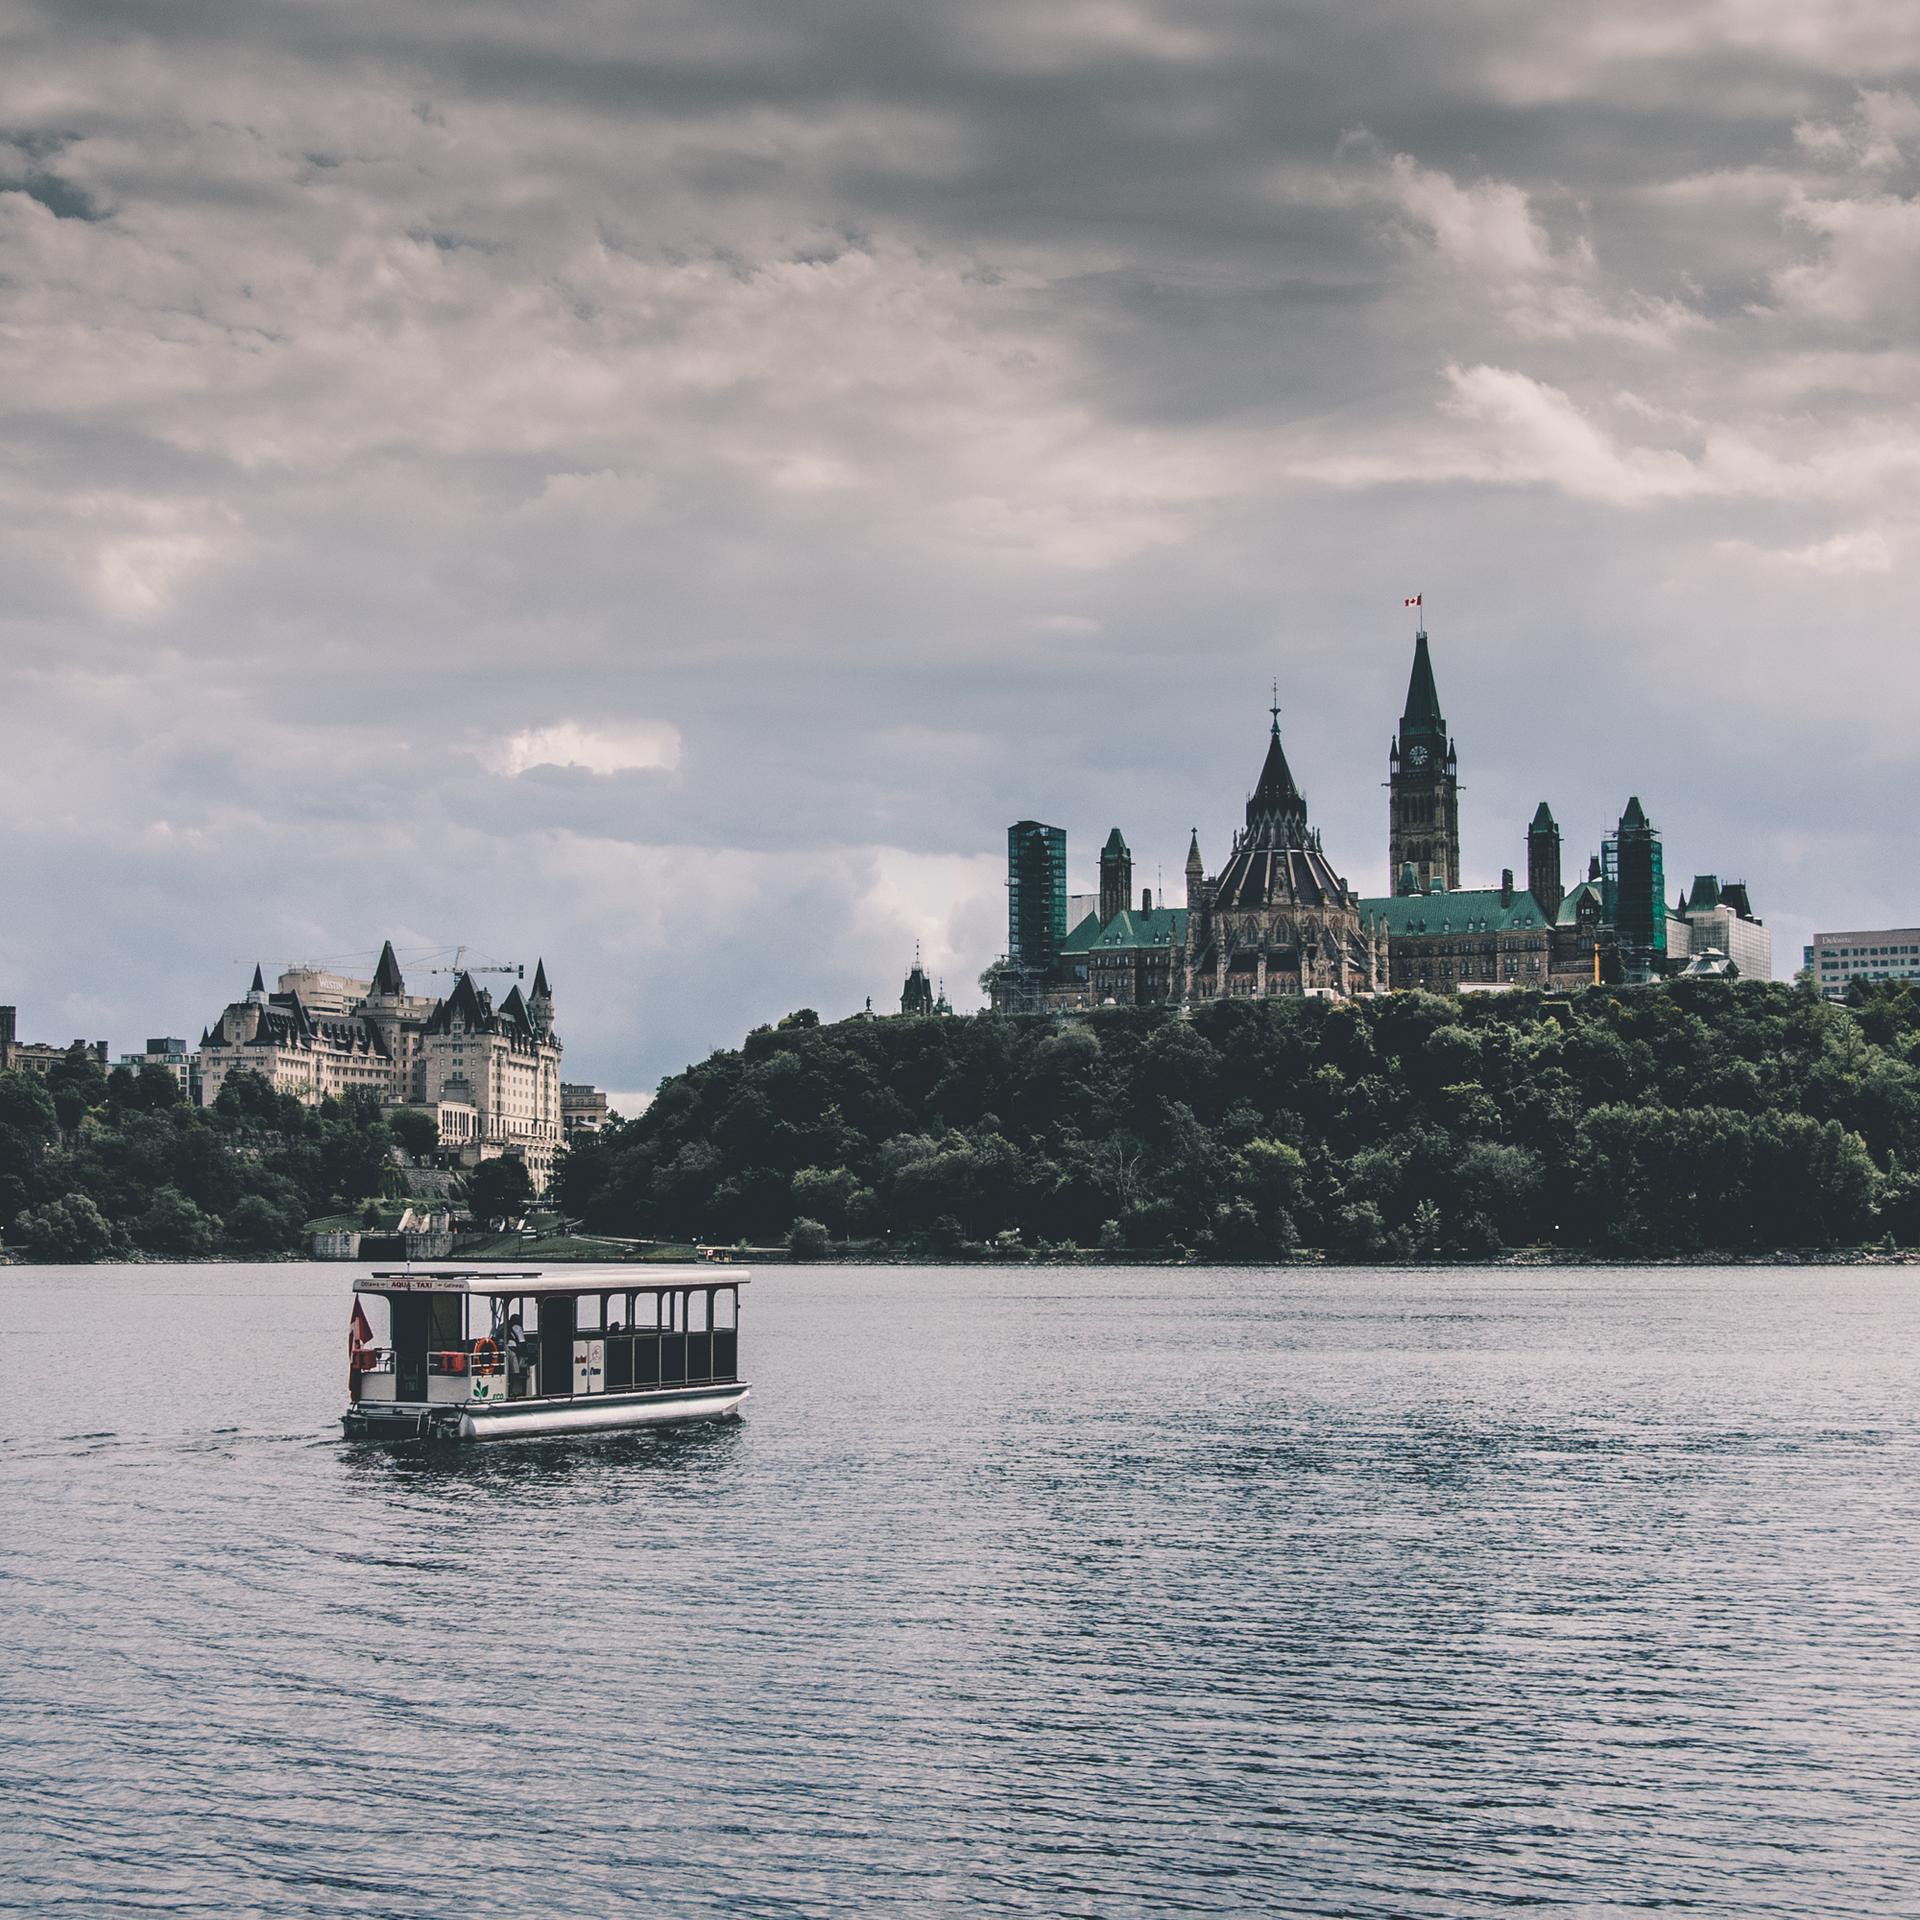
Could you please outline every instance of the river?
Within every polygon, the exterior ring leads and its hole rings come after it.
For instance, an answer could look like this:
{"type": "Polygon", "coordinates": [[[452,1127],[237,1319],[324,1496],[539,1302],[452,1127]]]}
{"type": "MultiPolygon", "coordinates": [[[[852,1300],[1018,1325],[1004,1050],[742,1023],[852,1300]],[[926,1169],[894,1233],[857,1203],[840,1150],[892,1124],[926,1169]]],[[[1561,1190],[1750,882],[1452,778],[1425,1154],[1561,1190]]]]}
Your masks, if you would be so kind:
{"type": "Polygon", "coordinates": [[[741,1362],[756,1391],[736,1423],[579,1443],[384,1452],[341,1442],[349,1269],[218,1266],[0,1270],[0,1909],[38,1914],[1311,1915],[1914,1914],[1920,1898],[1920,1275],[1911,1269],[1412,1271],[773,1268],[746,1290],[741,1362]]]}

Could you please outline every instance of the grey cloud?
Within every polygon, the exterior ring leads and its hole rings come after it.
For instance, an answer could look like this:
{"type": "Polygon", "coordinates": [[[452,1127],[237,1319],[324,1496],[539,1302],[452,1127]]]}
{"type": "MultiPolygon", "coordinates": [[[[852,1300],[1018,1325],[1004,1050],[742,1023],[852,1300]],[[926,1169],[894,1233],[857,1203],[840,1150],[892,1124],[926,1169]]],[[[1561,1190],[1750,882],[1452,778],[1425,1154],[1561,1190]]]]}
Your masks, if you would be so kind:
{"type": "Polygon", "coordinates": [[[572,1003],[570,1069],[632,1087],[802,999],[834,1012],[893,992],[917,934],[964,993],[996,941],[1000,835],[1020,813],[1062,819],[1085,857],[1118,820],[1147,872],[1178,869],[1190,824],[1217,854],[1258,762],[1268,677],[1282,678],[1290,752],[1344,872],[1383,879],[1382,756],[1406,670],[1402,594],[1428,593],[1443,695],[1466,761],[1468,864],[1494,876],[1543,793],[1584,847],[1638,790],[1681,866],[1743,871],[1781,926],[1910,917],[1892,823],[1920,700],[1903,633],[1915,562],[1920,360],[1906,308],[1920,148],[1912,9],[1609,4],[1575,20],[1493,0],[1456,7],[859,4],[328,8],[177,2],[18,8],[9,64],[32,113],[0,138],[0,378],[0,645],[11,709],[0,883],[27,906],[0,930],[3,996],[139,1033],[192,1026],[234,960],[374,947],[387,931],[545,952],[572,1003]],[[488,769],[499,743],[540,730],[665,728],[681,743],[671,767],[488,769]],[[1848,767],[1844,783],[1795,779],[1820,754],[1848,767]]]}

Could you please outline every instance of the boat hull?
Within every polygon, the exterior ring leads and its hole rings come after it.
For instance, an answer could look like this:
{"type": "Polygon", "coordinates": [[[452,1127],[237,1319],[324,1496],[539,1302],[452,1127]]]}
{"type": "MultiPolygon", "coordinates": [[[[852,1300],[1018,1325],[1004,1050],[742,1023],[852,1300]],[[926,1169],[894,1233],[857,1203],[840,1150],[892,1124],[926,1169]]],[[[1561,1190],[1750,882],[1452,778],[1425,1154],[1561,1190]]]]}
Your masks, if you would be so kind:
{"type": "Polygon", "coordinates": [[[746,1382],[733,1381],[680,1388],[601,1395],[572,1400],[533,1399],[480,1405],[357,1407],[342,1417],[348,1438],[395,1442],[429,1438],[479,1443],[609,1432],[727,1417],[737,1412],[751,1390],[746,1382]]]}

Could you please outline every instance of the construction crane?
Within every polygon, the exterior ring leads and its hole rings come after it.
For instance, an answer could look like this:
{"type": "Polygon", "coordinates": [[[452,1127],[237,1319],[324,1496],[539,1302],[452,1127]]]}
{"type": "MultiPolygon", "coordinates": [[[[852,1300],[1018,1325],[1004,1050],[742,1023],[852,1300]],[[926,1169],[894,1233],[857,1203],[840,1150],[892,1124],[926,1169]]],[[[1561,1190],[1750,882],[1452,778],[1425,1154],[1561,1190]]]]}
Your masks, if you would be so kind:
{"type": "Polygon", "coordinates": [[[428,969],[433,974],[487,973],[509,975],[523,980],[525,976],[524,965],[519,963],[491,963],[477,962],[469,966],[466,961],[467,947],[463,944],[457,947],[451,965],[439,966],[428,969]]]}

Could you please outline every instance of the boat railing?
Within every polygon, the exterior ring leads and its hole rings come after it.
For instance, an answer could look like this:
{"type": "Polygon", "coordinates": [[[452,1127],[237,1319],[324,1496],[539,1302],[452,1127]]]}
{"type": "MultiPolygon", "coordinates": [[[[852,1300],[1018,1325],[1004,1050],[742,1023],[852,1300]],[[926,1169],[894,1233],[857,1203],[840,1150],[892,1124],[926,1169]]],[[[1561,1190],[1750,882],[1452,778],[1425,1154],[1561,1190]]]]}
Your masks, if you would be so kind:
{"type": "Polygon", "coordinates": [[[458,1376],[473,1375],[493,1375],[505,1373],[506,1367],[504,1352],[490,1342],[477,1343],[480,1350],[456,1349],[430,1351],[427,1357],[429,1374],[458,1376]]]}

